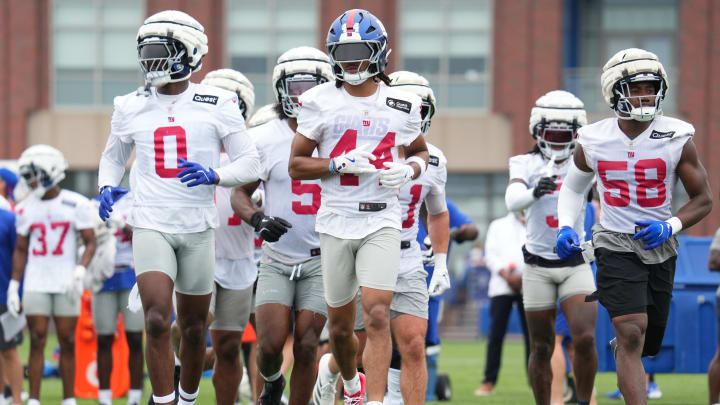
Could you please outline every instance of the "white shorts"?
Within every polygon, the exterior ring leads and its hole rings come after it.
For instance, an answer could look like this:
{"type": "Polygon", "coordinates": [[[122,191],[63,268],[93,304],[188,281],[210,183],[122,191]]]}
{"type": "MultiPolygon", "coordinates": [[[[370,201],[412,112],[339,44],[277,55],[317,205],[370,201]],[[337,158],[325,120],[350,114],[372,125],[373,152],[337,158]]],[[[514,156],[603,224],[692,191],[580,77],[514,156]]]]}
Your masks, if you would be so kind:
{"type": "Polygon", "coordinates": [[[352,301],[359,287],[365,287],[393,291],[397,280],[398,268],[400,256],[400,230],[387,227],[378,230],[361,239],[342,239],[320,232],[320,241],[325,300],[330,307],[340,307],[352,301]]]}
{"type": "Polygon", "coordinates": [[[215,261],[214,229],[208,229],[201,232],[182,234],[170,234],[144,228],[136,228],[133,233],[133,252],[136,275],[139,277],[142,273],[150,271],[159,271],[166,274],[173,280],[175,291],[189,295],[206,295],[213,292],[215,261]]]}
{"type": "Polygon", "coordinates": [[[242,290],[227,289],[215,282],[209,311],[213,316],[213,320],[208,328],[211,330],[236,331],[243,331],[248,323],[251,310],[253,290],[252,285],[242,290]]]}
{"type": "Polygon", "coordinates": [[[130,311],[127,307],[130,290],[119,290],[117,291],[111,291],[99,292],[93,295],[92,300],[92,310],[93,322],[98,335],[113,335],[116,331],[118,314],[121,313],[123,316],[124,329],[128,332],[142,332],[144,329],[144,315],[142,311],[134,312],[130,311]]]}
{"type": "Polygon", "coordinates": [[[52,293],[25,291],[22,298],[22,304],[23,312],[29,316],[36,315],[43,316],[74,317],[78,317],[80,313],[81,303],[80,299],[73,300],[63,293],[52,293]]]}
{"type": "Polygon", "coordinates": [[[579,265],[570,267],[547,268],[534,265],[529,265],[524,268],[522,277],[523,293],[523,303],[526,311],[535,311],[553,309],[557,306],[558,301],[562,301],[572,296],[581,294],[585,295],[593,293],[596,288],[591,268],[588,264],[584,263],[579,265]]]}

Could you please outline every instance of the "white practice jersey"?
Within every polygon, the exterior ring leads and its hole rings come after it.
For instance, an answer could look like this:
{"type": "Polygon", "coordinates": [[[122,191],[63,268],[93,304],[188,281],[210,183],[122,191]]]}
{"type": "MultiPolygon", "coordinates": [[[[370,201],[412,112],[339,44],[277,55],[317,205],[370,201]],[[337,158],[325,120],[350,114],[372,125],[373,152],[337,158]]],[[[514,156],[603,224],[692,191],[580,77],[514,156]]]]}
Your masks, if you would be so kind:
{"type": "MultiPolygon", "coordinates": [[[[115,268],[120,268],[133,267],[133,257],[132,244],[131,240],[123,230],[124,226],[115,228],[114,234],[116,241],[115,268]]],[[[115,220],[120,225],[124,224],[127,220],[131,213],[133,204],[133,199],[132,192],[130,192],[113,205],[113,211],[111,214],[111,220],[115,220]]]]}
{"type": "Polygon", "coordinates": [[[684,145],[694,134],[694,126],[681,120],[663,116],[657,116],[645,131],[632,140],[621,131],[616,118],[609,118],[580,128],[578,142],[582,145],[588,166],[595,172],[601,204],[600,225],[608,230],[621,233],[635,234],[635,220],[656,220],[665,221],[671,217],[671,204],[673,188],[676,180],[676,168],[680,159],[684,145]]]}
{"type": "MultiPolygon", "coordinates": [[[[556,237],[558,229],[557,205],[560,187],[570,165],[571,160],[567,159],[559,164],[554,164],[547,173],[546,168],[549,161],[540,153],[529,153],[511,157],[509,161],[509,180],[518,179],[524,181],[529,188],[535,188],[542,177],[556,176],[555,180],[558,185],[557,191],[543,196],[535,201],[532,205],[525,210],[527,237],[525,247],[531,253],[549,260],[561,260],[554,251],[556,237]]],[[[582,210],[573,227],[578,235],[580,240],[584,240],[584,226],[585,210],[582,210]]],[[[593,184],[590,184],[585,192],[586,195],[593,184]]]]}
{"type": "MultiPolygon", "coordinates": [[[[421,118],[420,113],[421,101],[416,95],[379,84],[377,93],[369,97],[352,97],[342,88],[336,88],[334,82],[328,82],[317,86],[305,92],[300,98],[301,104],[297,132],[318,143],[318,157],[325,158],[338,156],[364,145],[370,145],[369,149],[377,158],[373,163],[377,169],[385,169],[384,162],[398,161],[398,146],[406,146],[413,142],[420,133],[421,118]]],[[[357,175],[329,175],[322,178],[321,206],[317,215],[316,230],[342,239],[360,239],[383,227],[401,228],[401,211],[398,199],[398,190],[379,186],[379,173],[357,175]],[[386,208],[379,211],[372,211],[373,205],[386,208]]]]}
{"type": "Polygon", "coordinates": [[[427,195],[441,196],[445,200],[445,185],[447,181],[447,160],[442,151],[433,145],[427,143],[429,154],[429,161],[427,169],[423,176],[404,185],[400,190],[399,199],[402,211],[402,220],[401,241],[410,241],[411,247],[401,250],[401,260],[398,274],[403,274],[418,269],[422,269],[422,265],[418,266],[411,265],[421,258],[421,249],[417,241],[420,208],[427,195]]]}
{"type": "Polygon", "coordinates": [[[183,233],[200,232],[219,224],[213,200],[215,187],[206,185],[188,187],[176,177],[183,170],[177,167],[180,158],[218,170],[221,146],[225,147],[233,162],[239,159],[257,159],[257,153],[247,134],[243,118],[239,110],[237,96],[231,92],[211,86],[190,83],[188,89],[181,94],[172,96],[159,94],[153,87],[149,96],[133,93],[115,98],[110,137],[100,165],[99,185],[117,185],[122,177],[124,166],[134,145],[136,152],[136,158],[133,189],[134,195],[134,207],[127,222],[135,227],[146,228],[168,233],[183,233]]]}
{"type": "MultiPolygon", "coordinates": [[[[254,243],[254,228],[249,224],[245,222],[232,210],[231,203],[231,196],[232,188],[226,187],[216,187],[216,203],[220,225],[215,231],[216,249],[216,258],[229,259],[233,260],[244,259],[253,257],[254,243]]],[[[226,154],[222,154],[221,163],[230,161],[226,154]]]]}
{"type": "Polygon", "coordinates": [[[311,252],[319,249],[319,236],[315,229],[316,216],[321,204],[321,191],[320,180],[292,180],[288,173],[288,164],[291,144],[295,134],[289,126],[287,120],[275,119],[265,124],[250,129],[250,133],[259,153],[262,168],[260,178],[263,182],[265,194],[264,211],[266,215],[283,218],[293,225],[277,242],[263,242],[275,254],[275,259],[289,259],[291,265],[312,258],[311,252]]]}
{"type": "Polygon", "coordinates": [[[31,194],[17,206],[16,228],[19,235],[28,237],[28,257],[24,275],[24,291],[54,293],[64,293],[66,287],[72,279],[77,262],[77,231],[94,228],[89,200],[80,194],[66,190],[61,190],[58,196],[49,200],[41,200],[31,194]]]}

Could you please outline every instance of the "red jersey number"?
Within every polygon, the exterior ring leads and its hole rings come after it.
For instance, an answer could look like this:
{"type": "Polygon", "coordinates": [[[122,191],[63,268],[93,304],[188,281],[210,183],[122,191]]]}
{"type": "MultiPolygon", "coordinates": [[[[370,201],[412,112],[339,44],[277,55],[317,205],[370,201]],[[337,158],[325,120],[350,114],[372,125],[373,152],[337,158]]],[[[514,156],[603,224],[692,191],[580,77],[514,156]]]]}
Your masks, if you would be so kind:
{"type": "Polygon", "coordinates": [[[160,127],[155,130],[154,135],[155,169],[159,177],[164,178],[174,178],[183,170],[177,167],[171,168],[165,167],[165,159],[166,147],[165,140],[169,137],[174,137],[176,144],[176,155],[179,162],[180,158],[187,160],[187,144],[186,131],[180,126],[170,126],[168,127],[160,127]]]}

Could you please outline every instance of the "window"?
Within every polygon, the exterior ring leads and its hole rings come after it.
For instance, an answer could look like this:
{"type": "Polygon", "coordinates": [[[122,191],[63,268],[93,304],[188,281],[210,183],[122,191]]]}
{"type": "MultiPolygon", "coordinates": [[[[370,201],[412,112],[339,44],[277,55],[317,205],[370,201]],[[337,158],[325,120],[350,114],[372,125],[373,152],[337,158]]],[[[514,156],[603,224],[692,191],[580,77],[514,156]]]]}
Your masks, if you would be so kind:
{"type": "Polygon", "coordinates": [[[612,55],[623,49],[634,47],[645,49],[656,54],[665,68],[669,78],[670,89],[662,107],[667,112],[675,111],[676,84],[677,72],[675,55],[676,33],[678,26],[678,8],[676,0],[588,0],[578,3],[578,16],[567,15],[566,18],[579,18],[579,39],[578,44],[579,66],[566,67],[564,74],[565,88],[573,92],[584,101],[588,112],[596,112],[612,114],[602,97],[600,86],[602,67],[612,55]]]}
{"type": "Polygon", "coordinates": [[[319,19],[316,0],[269,0],[261,2],[253,0],[228,0],[228,55],[230,67],[245,74],[255,87],[256,108],[275,101],[271,82],[271,73],[279,55],[293,47],[304,46],[317,47],[319,19]]]}
{"type": "Polygon", "coordinates": [[[403,0],[400,5],[399,20],[401,29],[397,30],[399,43],[390,37],[391,48],[395,43],[399,48],[400,57],[398,61],[401,69],[415,72],[425,76],[430,82],[435,92],[440,107],[489,109],[489,56],[491,52],[491,12],[489,0],[403,0]]]}
{"type": "Polygon", "coordinates": [[[54,102],[58,105],[90,105],[111,104],[115,96],[127,93],[138,87],[141,79],[137,62],[136,43],[137,28],[142,24],[144,12],[142,0],[126,0],[122,1],[102,0],[58,0],[53,2],[52,26],[53,32],[53,42],[54,102]]]}

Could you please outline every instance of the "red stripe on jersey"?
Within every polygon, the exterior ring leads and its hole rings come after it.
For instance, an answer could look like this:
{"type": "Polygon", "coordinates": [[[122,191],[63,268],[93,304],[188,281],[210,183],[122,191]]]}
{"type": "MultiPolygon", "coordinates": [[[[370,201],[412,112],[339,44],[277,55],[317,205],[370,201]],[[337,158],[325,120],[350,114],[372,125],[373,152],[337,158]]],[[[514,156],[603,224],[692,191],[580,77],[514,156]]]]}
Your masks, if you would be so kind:
{"type": "Polygon", "coordinates": [[[350,13],[348,19],[346,27],[348,33],[352,33],[353,31],[355,15],[357,11],[358,10],[354,9],[349,12],[350,13]]]}

